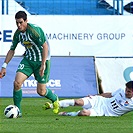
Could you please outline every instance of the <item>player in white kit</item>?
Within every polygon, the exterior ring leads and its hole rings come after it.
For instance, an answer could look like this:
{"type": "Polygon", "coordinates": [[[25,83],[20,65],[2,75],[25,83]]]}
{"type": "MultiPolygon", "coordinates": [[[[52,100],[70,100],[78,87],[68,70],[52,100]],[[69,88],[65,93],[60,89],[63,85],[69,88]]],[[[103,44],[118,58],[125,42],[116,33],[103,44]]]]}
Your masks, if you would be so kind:
{"type": "MultiPolygon", "coordinates": [[[[126,87],[124,91],[124,89],[119,89],[116,91],[112,93],[104,93],[99,95],[89,96],[83,98],[77,99],[68,99],[59,101],[59,103],[60,107],[77,106],[82,106],[83,110],[82,110],[75,112],[60,112],[59,115],[68,116],[120,116],[131,111],[133,111],[133,81],[130,81],[126,83],[126,87]]],[[[48,108],[52,108],[51,104],[49,104],[48,102],[44,105],[47,105],[48,108]]]]}

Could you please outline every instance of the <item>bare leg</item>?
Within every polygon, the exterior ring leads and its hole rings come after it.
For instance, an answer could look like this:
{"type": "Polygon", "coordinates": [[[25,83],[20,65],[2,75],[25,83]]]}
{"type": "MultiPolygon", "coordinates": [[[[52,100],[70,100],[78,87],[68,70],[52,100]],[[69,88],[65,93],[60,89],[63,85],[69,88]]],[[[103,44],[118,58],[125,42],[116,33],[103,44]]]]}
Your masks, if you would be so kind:
{"type": "Polygon", "coordinates": [[[73,106],[83,106],[84,105],[84,101],[81,99],[67,99],[63,100],[60,100],[59,103],[60,107],[64,107],[73,106]]]}
{"type": "Polygon", "coordinates": [[[50,89],[46,88],[46,84],[38,83],[37,86],[37,92],[40,96],[44,96],[50,100],[52,101],[52,103],[56,101],[57,99],[57,97],[50,89]]]}
{"type": "Polygon", "coordinates": [[[78,116],[90,116],[90,110],[81,110],[78,114],[78,116]]]}
{"type": "Polygon", "coordinates": [[[28,77],[24,74],[20,72],[17,72],[16,75],[14,83],[13,97],[14,105],[15,105],[19,108],[21,113],[22,113],[20,104],[22,99],[22,91],[21,86],[23,83],[27,78],[28,77]]]}
{"type": "MultiPolygon", "coordinates": [[[[84,101],[81,99],[74,99],[76,100],[72,99],[64,99],[66,100],[61,100],[59,101],[59,105],[62,109],[63,108],[71,106],[83,106],[84,105],[84,101]]],[[[53,105],[48,103],[49,105],[48,106],[49,108],[53,108],[53,105]]],[[[46,102],[46,104],[47,104],[47,103],[46,102]]]]}
{"type": "MultiPolygon", "coordinates": [[[[46,84],[38,83],[37,86],[37,92],[40,96],[44,96],[50,100],[52,101],[53,105],[52,104],[53,110],[54,113],[58,113],[59,109],[58,96],[53,93],[50,89],[46,88],[46,84]]],[[[45,109],[47,109],[47,105],[45,104],[44,108],[45,106],[45,109]]]]}
{"type": "Polygon", "coordinates": [[[75,106],[83,106],[84,104],[84,103],[83,99],[75,99],[75,106]]]}
{"type": "Polygon", "coordinates": [[[59,115],[66,116],[90,116],[90,111],[88,110],[80,110],[82,111],[72,112],[60,112],[59,115]]]}

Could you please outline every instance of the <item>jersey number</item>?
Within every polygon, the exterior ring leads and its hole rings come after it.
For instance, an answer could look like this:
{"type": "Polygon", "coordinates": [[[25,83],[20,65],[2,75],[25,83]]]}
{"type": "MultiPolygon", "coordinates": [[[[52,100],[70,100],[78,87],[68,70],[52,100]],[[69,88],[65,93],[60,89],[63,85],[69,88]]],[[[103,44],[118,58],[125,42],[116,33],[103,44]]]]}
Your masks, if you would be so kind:
{"type": "Polygon", "coordinates": [[[24,68],[24,64],[20,64],[18,68],[18,69],[22,69],[21,70],[24,68]]]}
{"type": "Polygon", "coordinates": [[[111,102],[111,104],[114,110],[115,109],[119,107],[116,103],[115,100],[111,102]]]}

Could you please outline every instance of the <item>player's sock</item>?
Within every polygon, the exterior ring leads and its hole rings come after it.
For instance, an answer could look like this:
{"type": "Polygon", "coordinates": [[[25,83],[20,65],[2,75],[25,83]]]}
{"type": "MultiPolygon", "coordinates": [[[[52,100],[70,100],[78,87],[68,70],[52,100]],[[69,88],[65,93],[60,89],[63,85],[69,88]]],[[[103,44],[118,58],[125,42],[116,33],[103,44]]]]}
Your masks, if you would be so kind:
{"type": "MultiPolygon", "coordinates": [[[[59,103],[59,107],[64,108],[70,106],[74,106],[74,99],[69,99],[65,100],[60,100],[59,103]]],[[[53,108],[53,104],[51,104],[48,102],[46,102],[43,106],[44,109],[47,110],[45,109],[50,109],[51,108],[52,109],[53,108]]]]}
{"type": "MultiPolygon", "coordinates": [[[[59,107],[64,108],[70,106],[74,106],[74,99],[70,99],[66,100],[60,100],[59,103],[59,107]]],[[[48,102],[46,102],[43,106],[44,109],[47,110],[45,109],[50,109],[51,108],[52,109],[53,108],[53,104],[52,104],[48,102]]]]}
{"type": "Polygon", "coordinates": [[[53,93],[52,92],[50,89],[46,89],[47,91],[45,95],[45,97],[52,101],[53,105],[53,111],[54,113],[58,113],[59,109],[59,101],[58,96],[53,93]]]}
{"type": "Polygon", "coordinates": [[[53,112],[57,114],[59,111],[59,102],[58,97],[57,99],[53,104],[53,112]]]}
{"type": "Polygon", "coordinates": [[[57,100],[57,96],[53,93],[52,92],[50,89],[46,89],[47,91],[45,95],[45,97],[52,101],[53,102],[57,100]]]}
{"type": "Polygon", "coordinates": [[[78,116],[78,113],[81,111],[76,111],[78,112],[67,112],[68,116],[78,116]]]}
{"type": "Polygon", "coordinates": [[[78,116],[78,115],[80,111],[76,111],[78,112],[61,112],[57,115],[68,116],[78,116]]]}
{"type": "Polygon", "coordinates": [[[68,100],[63,100],[59,101],[60,108],[61,107],[63,107],[74,106],[74,99],[66,99],[68,100]]]}
{"type": "Polygon", "coordinates": [[[20,105],[22,98],[22,89],[20,89],[16,91],[14,89],[13,93],[13,97],[14,105],[16,105],[19,109],[22,114],[21,106],[20,105]]]}

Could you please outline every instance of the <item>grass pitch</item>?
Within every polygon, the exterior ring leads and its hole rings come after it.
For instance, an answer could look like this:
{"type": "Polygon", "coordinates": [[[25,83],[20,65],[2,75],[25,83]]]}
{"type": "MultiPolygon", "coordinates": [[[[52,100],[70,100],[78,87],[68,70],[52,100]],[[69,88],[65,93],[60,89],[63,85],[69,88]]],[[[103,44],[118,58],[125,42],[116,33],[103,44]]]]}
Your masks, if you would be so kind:
{"type": "MultiPolygon", "coordinates": [[[[45,110],[45,112],[42,108],[42,106],[46,101],[50,101],[45,98],[23,98],[22,102],[22,106],[23,114],[22,118],[13,119],[9,119],[5,118],[3,111],[7,105],[13,104],[12,99],[13,98],[0,98],[0,133],[132,133],[133,131],[133,112],[131,112],[120,117],[98,117],[78,116],[74,117],[66,116],[57,116],[59,115],[53,113],[51,109],[49,110],[45,110]]],[[[81,107],[70,107],[66,108],[60,109],[60,111],[77,111],[81,109],[81,107]]]]}

